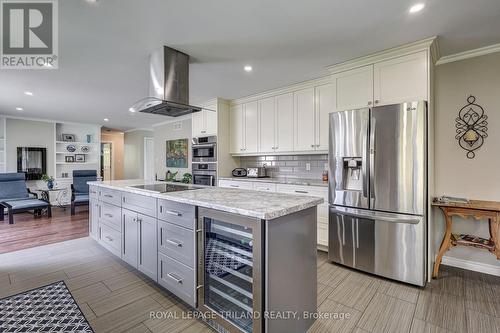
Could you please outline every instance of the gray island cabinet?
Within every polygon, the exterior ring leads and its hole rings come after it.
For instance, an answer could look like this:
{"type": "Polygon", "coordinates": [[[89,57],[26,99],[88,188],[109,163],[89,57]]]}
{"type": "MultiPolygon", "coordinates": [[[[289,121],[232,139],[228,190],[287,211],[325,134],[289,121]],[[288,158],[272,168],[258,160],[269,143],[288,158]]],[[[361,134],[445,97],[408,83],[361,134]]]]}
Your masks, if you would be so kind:
{"type": "Polygon", "coordinates": [[[205,321],[221,332],[305,332],[313,323],[317,308],[316,299],[316,228],[317,206],[323,202],[323,198],[212,187],[190,187],[180,188],[178,184],[170,186],[178,190],[173,192],[140,189],[136,186],[159,188],[168,187],[169,183],[139,180],[129,181],[90,182],[89,233],[102,246],[179,298],[205,317],[205,321]]]}

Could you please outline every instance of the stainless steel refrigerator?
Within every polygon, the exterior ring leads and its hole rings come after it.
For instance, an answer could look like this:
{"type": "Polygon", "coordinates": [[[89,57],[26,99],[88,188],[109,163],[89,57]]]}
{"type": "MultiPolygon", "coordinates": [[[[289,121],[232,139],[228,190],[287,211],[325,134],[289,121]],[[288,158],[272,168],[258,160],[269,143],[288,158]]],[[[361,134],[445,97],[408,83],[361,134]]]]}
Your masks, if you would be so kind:
{"type": "Polygon", "coordinates": [[[418,101],[406,103],[330,113],[330,126],[329,165],[330,170],[329,193],[329,257],[330,261],[389,278],[421,286],[426,282],[426,265],[427,231],[426,227],[427,187],[427,102],[418,101]]]}

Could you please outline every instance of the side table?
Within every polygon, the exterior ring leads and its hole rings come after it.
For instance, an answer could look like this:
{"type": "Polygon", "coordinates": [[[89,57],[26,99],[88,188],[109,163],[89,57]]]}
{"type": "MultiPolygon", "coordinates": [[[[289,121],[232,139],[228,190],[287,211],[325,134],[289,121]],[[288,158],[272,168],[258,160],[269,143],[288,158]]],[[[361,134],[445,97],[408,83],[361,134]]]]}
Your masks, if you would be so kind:
{"type": "Polygon", "coordinates": [[[496,256],[500,261],[500,243],[499,238],[500,208],[500,202],[472,200],[466,203],[447,202],[449,203],[433,202],[432,205],[441,209],[444,215],[446,223],[446,229],[434,266],[432,277],[435,278],[438,276],[439,267],[441,263],[444,253],[454,246],[471,246],[482,249],[486,249],[496,256]],[[452,234],[452,216],[458,216],[465,219],[471,217],[475,220],[480,220],[487,219],[489,224],[489,234],[490,238],[486,239],[471,235],[458,235],[452,234]]]}

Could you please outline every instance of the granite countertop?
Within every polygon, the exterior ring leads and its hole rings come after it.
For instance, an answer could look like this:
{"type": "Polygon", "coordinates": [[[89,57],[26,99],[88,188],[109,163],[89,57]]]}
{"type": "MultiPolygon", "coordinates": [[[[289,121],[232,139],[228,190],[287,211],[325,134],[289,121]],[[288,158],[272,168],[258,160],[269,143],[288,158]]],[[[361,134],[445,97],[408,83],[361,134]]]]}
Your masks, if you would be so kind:
{"type": "Polygon", "coordinates": [[[328,187],[328,183],[321,180],[315,179],[290,178],[280,177],[282,178],[270,178],[272,177],[264,178],[240,177],[219,177],[218,179],[238,181],[264,182],[270,183],[287,184],[293,185],[312,186],[328,187]]]}
{"type": "MultiPolygon", "coordinates": [[[[237,214],[266,220],[270,220],[316,206],[323,203],[323,199],[318,197],[256,191],[214,187],[196,186],[199,189],[175,192],[161,193],[134,188],[130,187],[135,185],[156,184],[163,184],[166,182],[139,180],[120,180],[116,181],[88,182],[92,185],[144,195],[202,207],[214,209],[237,214]]],[[[178,185],[183,185],[178,183],[172,183],[178,185]]]]}

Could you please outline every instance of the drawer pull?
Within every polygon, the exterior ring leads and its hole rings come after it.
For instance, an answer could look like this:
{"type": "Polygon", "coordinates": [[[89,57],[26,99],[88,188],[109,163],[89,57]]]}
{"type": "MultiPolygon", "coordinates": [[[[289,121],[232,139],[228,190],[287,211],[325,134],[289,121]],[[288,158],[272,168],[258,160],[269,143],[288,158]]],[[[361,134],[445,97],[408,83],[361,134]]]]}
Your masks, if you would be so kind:
{"type": "Polygon", "coordinates": [[[105,194],[104,197],[113,198],[113,195],[107,194],[105,194]]]}
{"type": "Polygon", "coordinates": [[[239,185],[229,185],[232,187],[239,188],[239,185]]]}
{"type": "Polygon", "coordinates": [[[182,213],[176,212],[177,211],[166,210],[165,213],[172,215],[174,215],[180,217],[182,216],[182,213]]]}
{"type": "Polygon", "coordinates": [[[183,280],[177,277],[171,273],[167,273],[167,277],[168,277],[176,282],[180,284],[182,284],[182,282],[183,280]]]}
{"type": "Polygon", "coordinates": [[[166,242],[173,245],[178,247],[182,247],[183,246],[182,243],[175,241],[176,240],[167,239],[166,242]]]}
{"type": "Polygon", "coordinates": [[[114,217],[112,216],[114,215],[107,213],[103,215],[110,218],[114,217]]]}
{"type": "Polygon", "coordinates": [[[310,192],[299,190],[295,190],[296,193],[308,194],[310,192]]]}
{"type": "Polygon", "coordinates": [[[113,238],[109,236],[105,236],[105,237],[107,240],[112,242],[114,239],[113,238]]]}

